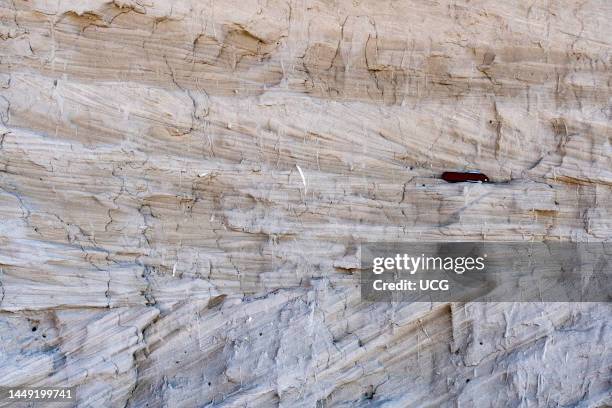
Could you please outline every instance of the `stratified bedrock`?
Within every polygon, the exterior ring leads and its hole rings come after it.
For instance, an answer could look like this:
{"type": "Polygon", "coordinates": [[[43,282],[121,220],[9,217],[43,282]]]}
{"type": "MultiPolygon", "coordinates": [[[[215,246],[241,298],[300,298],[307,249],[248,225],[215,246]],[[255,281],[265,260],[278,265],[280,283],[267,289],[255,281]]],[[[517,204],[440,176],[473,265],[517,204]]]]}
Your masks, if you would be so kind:
{"type": "MultiPolygon", "coordinates": [[[[603,407],[611,405],[611,303],[455,303],[365,302],[360,295],[360,245],[365,242],[455,241],[544,241],[601,242],[612,240],[612,3],[608,1],[553,1],[195,0],[0,0],[0,388],[74,387],[76,399],[52,406],[105,407],[603,407]],[[441,174],[470,171],[485,175],[488,182],[449,182],[441,174]]],[[[0,406],[31,406],[3,400],[0,406]]]]}

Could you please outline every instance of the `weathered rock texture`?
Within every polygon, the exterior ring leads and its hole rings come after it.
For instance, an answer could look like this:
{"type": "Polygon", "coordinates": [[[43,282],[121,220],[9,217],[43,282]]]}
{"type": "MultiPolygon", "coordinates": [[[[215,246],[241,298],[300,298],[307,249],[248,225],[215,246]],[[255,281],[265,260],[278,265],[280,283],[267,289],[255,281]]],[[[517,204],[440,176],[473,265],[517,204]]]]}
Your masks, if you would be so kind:
{"type": "Polygon", "coordinates": [[[611,93],[612,2],[608,1],[326,1],[0,0],[0,386],[77,386],[79,407],[307,406],[596,407],[610,403],[610,306],[605,304],[370,304],[359,301],[359,242],[463,239],[604,241],[612,238],[611,93]],[[494,182],[480,185],[448,184],[438,178],[441,171],[469,169],[484,171],[494,182]]]}

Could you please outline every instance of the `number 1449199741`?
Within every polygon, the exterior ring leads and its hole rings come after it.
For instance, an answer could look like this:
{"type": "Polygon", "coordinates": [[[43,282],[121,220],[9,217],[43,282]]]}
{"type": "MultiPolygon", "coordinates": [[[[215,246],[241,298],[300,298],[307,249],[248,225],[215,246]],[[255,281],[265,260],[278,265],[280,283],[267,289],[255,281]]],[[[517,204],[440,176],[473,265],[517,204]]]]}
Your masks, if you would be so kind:
{"type": "Polygon", "coordinates": [[[11,400],[33,401],[40,400],[72,400],[74,397],[74,390],[71,388],[9,388],[4,390],[3,394],[4,398],[11,400]]]}

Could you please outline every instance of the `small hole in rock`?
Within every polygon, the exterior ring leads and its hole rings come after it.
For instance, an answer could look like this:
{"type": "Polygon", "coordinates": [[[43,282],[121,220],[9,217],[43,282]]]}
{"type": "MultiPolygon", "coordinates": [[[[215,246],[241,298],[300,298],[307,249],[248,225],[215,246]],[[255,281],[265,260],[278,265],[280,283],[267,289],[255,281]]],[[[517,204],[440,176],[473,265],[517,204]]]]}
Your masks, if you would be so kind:
{"type": "Polygon", "coordinates": [[[466,379],[466,383],[469,383],[470,381],[470,379],[466,379]]]}
{"type": "Polygon", "coordinates": [[[206,383],[209,385],[207,386],[211,386],[211,382],[206,383]]]}
{"type": "Polygon", "coordinates": [[[33,327],[32,327],[31,331],[34,332],[38,331],[37,330],[37,327],[35,326],[33,327]]]}
{"type": "Polygon", "coordinates": [[[262,332],[261,333],[260,331],[259,336],[262,336],[262,332]]]}
{"type": "Polygon", "coordinates": [[[482,340],[481,342],[479,342],[480,345],[484,345],[483,344],[482,340]]]}

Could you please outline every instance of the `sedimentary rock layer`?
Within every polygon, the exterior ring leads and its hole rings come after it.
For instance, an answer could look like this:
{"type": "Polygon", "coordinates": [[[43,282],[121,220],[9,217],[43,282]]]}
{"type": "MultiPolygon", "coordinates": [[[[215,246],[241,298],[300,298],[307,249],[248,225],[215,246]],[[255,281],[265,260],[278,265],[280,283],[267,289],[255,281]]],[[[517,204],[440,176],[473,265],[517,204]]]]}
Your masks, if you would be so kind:
{"type": "Polygon", "coordinates": [[[77,386],[78,406],[470,406],[603,406],[610,401],[610,307],[606,304],[393,304],[361,302],[359,291],[359,246],[361,242],[432,240],[552,240],[605,241],[612,238],[611,71],[612,3],[605,1],[518,2],[470,1],[123,1],[0,0],[0,386],[77,386]],[[491,179],[487,184],[447,184],[439,175],[448,171],[481,170],[491,179]]]}

